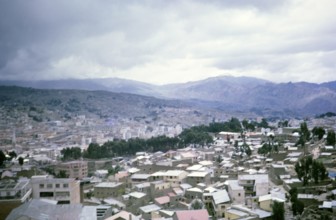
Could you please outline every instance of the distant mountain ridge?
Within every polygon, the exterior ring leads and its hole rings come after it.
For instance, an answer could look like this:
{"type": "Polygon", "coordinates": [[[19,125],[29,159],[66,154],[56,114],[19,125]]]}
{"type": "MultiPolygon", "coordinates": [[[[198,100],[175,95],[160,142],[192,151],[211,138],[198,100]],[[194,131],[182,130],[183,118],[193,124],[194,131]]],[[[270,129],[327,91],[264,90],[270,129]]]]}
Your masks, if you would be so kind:
{"type": "Polygon", "coordinates": [[[136,81],[117,78],[75,80],[29,81],[0,81],[0,85],[12,85],[44,89],[68,89],[91,90],[102,90],[120,93],[129,93],[167,99],[178,99],[183,100],[195,105],[211,107],[222,110],[251,111],[259,114],[274,113],[285,115],[289,114],[306,115],[320,114],[329,111],[336,112],[336,81],[321,84],[301,82],[295,83],[274,83],[269,81],[251,77],[218,76],[198,81],[183,83],[163,85],[160,86],[136,81]]]}

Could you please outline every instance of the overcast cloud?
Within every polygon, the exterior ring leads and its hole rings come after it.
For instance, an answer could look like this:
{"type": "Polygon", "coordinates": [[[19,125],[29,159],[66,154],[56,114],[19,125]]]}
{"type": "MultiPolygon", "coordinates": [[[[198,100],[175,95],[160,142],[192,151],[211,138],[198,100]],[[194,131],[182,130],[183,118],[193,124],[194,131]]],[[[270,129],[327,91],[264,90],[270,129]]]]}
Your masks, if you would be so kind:
{"type": "Polygon", "coordinates": [[[203,1],[157,0],[148,1],[64,0],[51,1],[45,0],[0,0],[0,79],[52,79],[117,77],[158,84],[192,81],[219,75],[252,76],[278,82],[298,81],[321,82],[336,80],[336,27],[335,0],[214,0],[203,1]]]}

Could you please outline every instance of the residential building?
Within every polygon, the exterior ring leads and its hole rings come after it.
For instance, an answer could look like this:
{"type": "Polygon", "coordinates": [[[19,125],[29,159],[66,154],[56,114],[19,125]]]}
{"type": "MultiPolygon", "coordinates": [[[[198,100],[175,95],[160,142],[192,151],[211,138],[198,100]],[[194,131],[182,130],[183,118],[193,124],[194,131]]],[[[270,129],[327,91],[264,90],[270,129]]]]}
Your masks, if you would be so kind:
{"type": "Polygon", "coordinates": [[[199,210],[186,210],[176,211],[174,215],[173,216],[173,220],[193,220],[191,219],[200,220],[209,220],[209,214],[207,210],[205,209],[201,209],[199,210]]]}
{"type": "Polygon", "coordinates": [[[139,208],[141,215],[142,213],[142,218],[145,219],[152,219],[159,218],[160,216],[158,211],[161,209],[158,205],[154,204],[150,204],[150,205],[143,206],[139,208]]]}
{"type": "Polygon", "coordinates": [[[201,172],[197,171],[195,172],[193,172],[187,175],[187,183],[188,183],[193,186],[195,186],[200,183],[203,183],[207,185],[210,184],[211,180],[211,177],[209,172],[204,172],[206,171],[201,172]]]}
{"type": "Polygon", "coordinates": [[[116,197],[123,194],[125,190],[125,187],[123,183],[109,182],[103,182],[101,183],[100,183],[95,186],[94,187],[94,193],[95,197],[100,198],[116,197]]]}
{"type": "Polygon", "coordinates": [[[230,202],[230,198],[227,191],[225,190],[220,190],[209,193],[205,193],[204,196],[204,200],[210,207],[210,204],[216,214],[216,216],[220,218],[224,218],[225,216],[225,211],[228,206],[229,206],[230,202]]]}
{"type": "Polygon", "coordinates": [[[70,162],[62,163],[56,166],[55,171],[57,173],[58,173],[63,170],[69,178],[73,178],[82,179],[88,176],[88,163],[85,161],[72,161],[70,162]]]}
{"type": "Polygon", "coordinates": [[[238,180],[229,180],[227,181],[228,187],[228,192],[232,201],[232,203],[237,204],[245,204],[245,192],[244,187],[239,185],[238,180]]]}
{"type": "Polygon", "coordinates": [[[41,198],[54,200],[58,202],[58,204],[73,204],[80,203],[80,182],[72,178],[54,178],[47,175],[43,175],[41,176],[34,176],[31,178],[32,192],[32,197],[35,199],[39,199],[41,198]]]}
{"type": "Polygon", "coordinates": [[[0,219],[5,219],[6,216],[15,208],[26,202],[31,198],[32,190],[30,184],[30,180],[26,179],[20,179],[17,181],[11,180],[7,179],[9,180],[1,180],[0,183],[0,219]]]}
{"type": "Polygon", "coordinates": [[[30,219],[39,220],[48,219],[52,220],[61,219],[65,219],[78,220],[83,219],[98,220],[102,220],[112,215],[112,211],[111,207],[107,206],[84,206],[80,204],[73,204],[57,205],[57,201],[47,200],[34,199],[14,209],[6,219],[7,220],[30,219]]]}
{"type": "Polygon", "coordinates": [[[164,172],[162,171],[161,171],[154,173],[151,175],[151,179],[155,181],[158,180],[162,180],[170,183],[172,187],[177,187],[182,183],[184,183],[186,178],[188,174],[188,172],[181,170],[169,170],[164,172]]]}
{"type": "Polygon", "coordinates": [[[248,174],[244,175],[239,175],[238,177],[238,181],[239,185],[244,187],[245,193],[245,197],[248,196],[260,196],[268,194],[269,188],[269,178],[267,174],[255,174],[253,175],[248,174]]]}

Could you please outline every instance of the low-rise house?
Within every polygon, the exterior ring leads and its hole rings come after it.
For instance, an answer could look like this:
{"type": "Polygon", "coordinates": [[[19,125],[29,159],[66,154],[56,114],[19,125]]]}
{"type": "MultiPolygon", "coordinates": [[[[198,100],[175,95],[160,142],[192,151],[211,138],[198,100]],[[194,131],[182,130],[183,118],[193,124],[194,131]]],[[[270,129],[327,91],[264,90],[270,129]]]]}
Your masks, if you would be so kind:
{"type": "Polygon", "coordinates": [[[148,182],[150,177],[150,175],[148,174],[142,174],[137,173],[133,174],[130,178],[133,184],[134,185],[135,185],[142,182],[148,182]]]}
{"type": "Polygon", "coordinates": [[[155,181],[150,183],[150,194],[152,195],[163,194],[161,193],[165,192],[171,188],[171,184],[169,182],[159,181],[155,181]]]}
{"type": "Polygon", "coordinates": [[[143,206],[139,208],[140,212],[141,215],[142,213],[142,218],[145,219],[153,219],[158,218],[160,217],[159,212],[160,208],[161,209],[158,205],[154,204],[149,205],[143,206]]]}
{"type": "Polygon", "coordinates": [[[204,200],[208,207],[210,206],[213,207],[214,212],[216,215],[216,216],[220,218],[225,217],[225,211],[228,206],[229,206],[230,202],[230,198],[227,191],[225,190],[217,190],[210,193],[204,193],[203,198],[204,196],[204,200]]]}
{"type": "Polygon", "coordinates": [[[227,181],[228,187],[228,192],[232,201],[233,204],[245,204],[245,191],[243,186],[240,186],[238,180],[229,180],[227,181]]]}
{"type": "Polygon", "coordinates": [[[225,214],[226,219],[234,220],[235,219],[272,219],[272,212],[270,212],[257,208],[255,208],[251,209],[243,205],[232,205],[226,209],[225,214]]]}
{"type": "Polygon", "coordinates": [[[132,214],[133,213],[128,212],[123,210],[124,211],[121,211],[114,215],[105,219],[106,220],[140,220],[141,218],[132,214]]]}
{"type": "Polygon", "coordinates": [[[155,198],[154,200],[155,204],[161,207],[162,208],[170,208],[170,197],[168,196],[163,196],[161,197],[155,198]]]}
{"type": "Polygon", "coordinates": [[[96,170],[94,174],[95,176],[101,178],[105,178],[108,174],[108,170],[96,170]]]}
{"type": "Polygon", "coordinates": [[[151,184],[148,182],[143,182],[145,183],[141,183],[134,186],[134,189],[139,192],[143,192],[147,194],[150,194],[151,192],[151,186],[150,188],[151,184]]]}
{"type": "Polygon", "coordinates": [[[128,199],[129,203],[128,204],[136,206],[141,204],[145,204],[148,198],[148,195],[144,194],[146,193],[138,192],[132,192],[128,194],[128,199]]]}
{"type": "Polygon", "coordinates": [[[187,189],[185,195],[185,196],[189,201],[194,199],[197,198],[202,198],[203,194],[203,190],[202,190],[198,188],[194,187],[194,188],[187,189]]]}
{"type": "Polygon", "coordinates": [[[181,170],[169,170],[167,171],[161,171],[151,174],[151,178],[153,181],[162,180],[170,183],[172,187],[177,187],[182,183],[184,183],[186,178],[188,174],[188,172],[181,170]]]}
{"type": "Polygon", "coordinates": [[[270,179],[271,177],[272,182],[279,185],[283,183],[281,176],[290,174],[287,171],[287,167],[286,165],[272,164],[270,167],[269,173],[270,179]]]}
{"type": "Polygon", "coordinates": [[[259,196],[268,194],[269,180],[268,175],[266,174],[256,174],[252,175],[246,174],[248,175],[239,175],[238,178],[238,182],[240,186],[244,187],[245,193],[245,197],[248,196],[259,196]]]}
{"type": "Polygon", "coordinates": [[[117,197],[123,194],[125,190],[125,187],[123,183],[109,182],[103,182],[101,183],[100,183],[95,186],[94,187],[94,193],[95,197],[100,198],[117,197]]]}
{"type": "Polygon", "coordinates": [[[271,194],[267,194],[267,195],[260,196],[258,200],[258,204],[261,209],[272,212],[272,207],[274,203],[274,201],[281,202],[279,203],[283,203],[287,200],[280,198],[279,198],[271,194]]]}
{"type": "Polygon", "coordinates": [[[199,172],[195,171],[187,175],[187,183],[188,183],[193,186],[195,186],[199,183],[203,183],[207,185],[209,185],[211,181],[211,177],[209,172],[199,172]]]}
{"type": "Polygon", "coordinates": [[[198,210],[186,210],[176,211],[174,215],[173,216],[173,220],[209,220],[209,214],[207,210],[205,209],[202,209],[198,210]]]}

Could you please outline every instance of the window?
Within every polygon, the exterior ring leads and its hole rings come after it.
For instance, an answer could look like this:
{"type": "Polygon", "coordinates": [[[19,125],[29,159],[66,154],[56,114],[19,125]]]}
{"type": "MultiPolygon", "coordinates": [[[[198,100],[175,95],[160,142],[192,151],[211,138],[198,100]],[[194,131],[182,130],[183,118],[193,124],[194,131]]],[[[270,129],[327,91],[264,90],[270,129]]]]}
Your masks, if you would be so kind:
{"type": "Polygon", "coordinates": [[[238,194],[239,198],[241,195],[239,192],[238,194]]]}
{"type": "Polygon", "coordinates": [[[39,184],[39,188],[44,188],[44,184],[39,184]]]}
{"type": "Polygon", "coordinates": [[[58,204],[70,204],[70,201],[68,200],[64,200],[66,201],[58,201],[57,205],[58,204]]]}
{"type": "Polygon", "coordinates": [[[54,195],[54,193],[52,192],[40,192],[40,196],[41,198],[46,197],[53,197],[54,195]]]}
{"type": "Polygon", "coordinates": [[[50,188],[48,189],[52,188],[52,184],[47,184],[47,188],[50,188]]]}
{"type": "Polygon", "coordinates": [[[57,188],[60,188],[60,184],[55,184],[56,189],[57,188]]]}
{"type": "Polygon", "coordinates": [[[63,188],[68,188],[70,186],[66,183],[64,183],[63,186],[63,188]]]}

